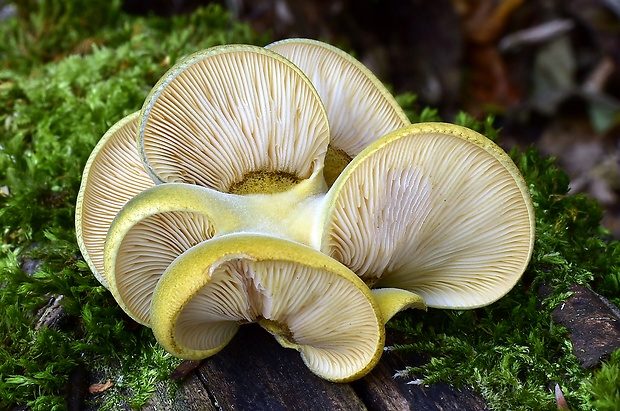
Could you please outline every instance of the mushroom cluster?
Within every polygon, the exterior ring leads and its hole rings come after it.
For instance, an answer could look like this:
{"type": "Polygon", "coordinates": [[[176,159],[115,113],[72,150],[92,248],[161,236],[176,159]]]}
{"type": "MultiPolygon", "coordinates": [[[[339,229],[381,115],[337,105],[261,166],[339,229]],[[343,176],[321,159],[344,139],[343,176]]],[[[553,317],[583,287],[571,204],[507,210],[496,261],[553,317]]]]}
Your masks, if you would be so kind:
{"type": "Polygon", "coordinates": [[[345,52],[322,42],[292,38],[263,47],[244,45],[218,46],[193,54],[172,67],[153,88],[140,111],[121,120],[102,137],[86,164],[76,206],[76,232],[81,251],[97,279],[108,288],[122,309],[138,323],[151,327],[158,342],[173,355],[186,359],[202,359],[220,351],[244,323],[257,323],[275,336],[282,346],[298,350],[307,366],[317,375],[331,381],[349,381],[365,375],[379,361],[385,340],[384,324],[402,308],[473,308],[490,304],[511,290],[529,263],[534,239],[533,208],[526,184],[508,155],[487,138],[469,129],[445,123],[411,124],[394,98],[368,69],[345,52]]]}

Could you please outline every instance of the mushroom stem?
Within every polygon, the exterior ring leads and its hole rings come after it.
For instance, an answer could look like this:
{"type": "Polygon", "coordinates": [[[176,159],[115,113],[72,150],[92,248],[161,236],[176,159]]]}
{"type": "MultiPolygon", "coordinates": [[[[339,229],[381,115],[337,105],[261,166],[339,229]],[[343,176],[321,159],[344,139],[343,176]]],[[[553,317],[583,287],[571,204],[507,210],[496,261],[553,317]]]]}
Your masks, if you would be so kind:
{"type": "Polygon", "coordinates": [[[234,232],[247,232],[272,235],[277,237],[284,238],[318,249],[320,245],[319,219],[323,217],[325,206],[327,187],[321,171],[317,170],[309,179],[300,182],[287,191],[271,194],[251,194],[240,196],[235,196],[235,200],[230,204],[237,219],[238,227],[231,230],[218,231],[218,235],[234,232]]]}
{"type": "Polygon", "coordinates": [[[299,351],[300,347],[298,343],[294,339],[292,333],[288,327],[276,321],[265,318],[261,318],[256,322],[263,328],[273,335],[276,339],[280,345],[286,348],[294,349],[299,351]]]}
{"type": "Polygon", "coordinates": [[[423,298],[419,295],[403,289],[393,288],[381,288],[379,289],[373,289],[372,292],[373,296],[379,307],[382,315],[383,324],[387,323],[394,315],[406,309],[419,309],[426,310],[427,307],[423,298]]]}

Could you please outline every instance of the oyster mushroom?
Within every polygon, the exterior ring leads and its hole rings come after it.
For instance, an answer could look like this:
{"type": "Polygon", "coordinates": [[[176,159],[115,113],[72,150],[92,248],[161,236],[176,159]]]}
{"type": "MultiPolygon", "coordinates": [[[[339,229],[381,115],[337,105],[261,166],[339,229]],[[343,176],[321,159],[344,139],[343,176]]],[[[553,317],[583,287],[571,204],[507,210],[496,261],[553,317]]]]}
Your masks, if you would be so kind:
{"type": "Polygon", "coordinates": [[[108,139],[103,139],[86,168],[75,220],[80,232],[83,252],[96,256],[96,274],[124,310],[137,321],[151,327],[162,345],[179,357],[194,358],[211,355],[221,349],[242,322],[255,321],[274,334],[282,345],[300,350],[308,366],[318,375],[336,381],[350,380],[366,373],[378,358],[383,323],[404,307],[472,308],[491,303],[509,291],[523,273],[531,255],[534,236],[533,209],[525,183],[507,154],[488,139],[463,127],[439,123],[410,125],[390,95],[360,63],[321,43],[299,40],[269,46],[276,52],[253,46],[219,46],[193,55],[175,65],[152,90],[133,125],[138,143],[122,146],[131,161],[120,170],[136,168],[136,157],[142,161],[139,183],[131,195],[123,194],[105,218],[98,218],[95,205],[85,212],[89,190],[100,191],[119,183],[99,179],[92,164],[106,163],[108,139]],[[356,328],[379,327],[368,347],[352,337],[354,330],[320,321],[299,328],[303,303],[322,313],[322,307],[340,307],[339,321],[352,321],[356,328]],[[364,321],[339,305],[343,301],[308,291],[322,289],[330,297],[333,290],[350,290],[351,303],[367,314],[364,321]],[[343,355],[339,362],[324,362],[337,352],[343,355]],[[364,355],[355,360],[351,354],[363,346],[364,355]],[[341,78],[328,69],[329,65],[341,68],[341,78]],[[216,302],[217,296],[235,296],[227,302],[216,302]],[[362,95],[356,94],[362,83],[370,86],[362,95]],[[349,343],[345,347],[333,345],[340,339],[349,343]],[[298,62],[302,70],[278,52],[298,62]],[[304,278],[306,288],[294,287],[304,278]],[[317,82],[318,92],[305,74],[317,82]],[[356,112],[356,98],[363,109],[356,112]],[[367,111],[375,103],[378,111],[367,111]],[[328,340],[330,349],[320,346],[328,340]]]}
{"type": "Polygon", "coordinates": [[[327,215],[320,249],[347,266],[373,287],[396,287],[411,291],[422,296],[429,307],[444,308],[475,308],[492,303],[513,288],[527,266],[532,253],[535,236],[535,220],[533,207],[527,186],[516,166],[505,152],[487,138],[467,128],[443,123],[427,123],[408,126],[388,134],[369,146],[353,160],[337,179],[327,195],[327,215]]]}
{"type": "Polygon", "coordinates": [[[282,346],[298,350],[309,369],[324,379],[341,382],[359,378],[372,369],[381,356],[385,336],[381,312],[367,287],[355,274],[339,263],[314,249],[285,240],[267,236],[242,234],[230,234],[203,243],[189,250],[170,265],[157,285],[153,299],[152,325],[155,336],[165,349],[181,358],[198,359],[212,355],[224,347],[242,324],[256,322],[275,336],[282,346]]]}
{"type": "Polygon", "coordinates": [[[139,111],[124,118],[110,128],[100,140],[93,150],[85,166],[76,204],[76,236],[81,252],[96,278],[104,285],[108,287],[103,264],[104,244],[108,229],[119,211],[133,197],[154,184],[147,174],[138,155],[135,139],[139,116],[139,111]]]}
{"type": "Polygon", "coordinates": [[[335,47],[319,41],[300,38],[280,40],[265,47],[289,59],[307,75],[319,94],[327,110],[331,132],[330,145],[326,155],[324,175],[327,182],[330,186],[346,165],[370,143],[390,132],[410,124],[409,119],[394,98],[376,76],[361,63],[350,55],[335,47]]]}

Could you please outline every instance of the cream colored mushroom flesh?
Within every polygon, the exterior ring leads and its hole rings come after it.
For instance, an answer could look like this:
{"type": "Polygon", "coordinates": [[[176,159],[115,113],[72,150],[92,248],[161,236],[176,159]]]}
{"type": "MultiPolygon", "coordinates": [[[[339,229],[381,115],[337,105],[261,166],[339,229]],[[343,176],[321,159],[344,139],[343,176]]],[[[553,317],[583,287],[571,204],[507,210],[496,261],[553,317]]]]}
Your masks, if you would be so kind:
{"type": "Polygon", "coordinates": [[[467,128],[443,123],[428,123],[408,126],[388,134],[365,149],[343,172],[330,190],[321,250],[346,265],[373,287],[394,287],[406,289],[422,296],[429,307],[448,308],[472,308],[490,304],[508,292],[520,278],[530,259],[534,243],[534,212],[527,185],[509,156],[489,139],[467,128]]]}
{"type": "Polygon", "coordinates": [[[174,65],[151,90],[140,112],[123,119],[106,133],[86,164],[76,207],[76,232],[81,251],[98,280],[107,287],[124,311],[138,322],[152,328],[160,344],[179,358],[204,358],[220,351],[243,323],[257,322],[284,346],[298,350],[307,366],[320,377],[333,381],[349,381],[365,375],[378,362],[384,341],[384,323],[403,308],[473,308],[492,303],[513,288],[529,262],[534,242],[533,208],[525,182],[507,154],[485,137],[464,127],[441,123],[411,124],[394,98],[366,67],[339,49],[313,40],[293,39],[262,47],[243,45],[218,46],[193,54],[174,65]]]}
{"type": "Polygon", "coordinates": [[[201,244],[189,250],[170,265],[157,285],[153,299],[152,316],[153,330],[159,342],[170,352],[182,358],[199,359],[212,355],[225,346],[242,324],[256,322],[275,336],[282,346],[298,350],[309,369],[324,379],[341,382],[359,378],[371,370],[380,358],[384,342],[384,331],[381,312],[367,287],[356,275],[339,263],[318,251],[302,245],[273,237],[242,234],[230,234],[201,244]]]}

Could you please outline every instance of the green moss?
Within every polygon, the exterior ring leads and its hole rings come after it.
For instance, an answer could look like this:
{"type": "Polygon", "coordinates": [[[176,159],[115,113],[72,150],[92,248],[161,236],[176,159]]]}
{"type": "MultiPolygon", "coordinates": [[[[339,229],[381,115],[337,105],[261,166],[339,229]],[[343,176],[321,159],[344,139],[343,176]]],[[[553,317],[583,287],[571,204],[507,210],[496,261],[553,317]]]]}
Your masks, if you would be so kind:
{"type": "Polygon", "coordinates": [[[197,50],[218,44],[235,42],[264,44],[265,40],[254,34],[245,26],[231,24],[227,14],[214,5],[190,15],[171,19],[131,17],[120,12],[119,2],[101,2],[94,6],[88,1],[43,1],[19,2],[19,18],[2,21],[0,37],[9,41],[0,43],[0,249],[0,336],[0,409],[9,409],[15,404],[25,404],[36,410],[63,409],[69,376],[76,367],[86,364],[92,370],[104,370],[108,379],[113,371],[124,377],[98,401],[109,409],[117,409],[114,404],[125,396],[132,399],[124,401],[138,407],[154,389],[155,381],[163,379],[178,362],[157,348],[150,330],[137,326],[122,313],[106,290],[97,283],[80,257],[74,235],[74,206],[83,167],[92,149],[103,133],[117,120],[140,108],[145,97],[158,78],[179,58],[197,50]],[[59,294],[66,318],[58,328],[35,328],[39,310],[59,294]]]}
{"type": "MultiPolygon", "coordinates": [[[[34,410],[63,409],[70,375],[83,366],[102,382],[110,378],[116,385],[95,400],[104,409],[118,409],[121,402],[138,408],[178,362],[158,348],[149,329],[136,325],[122,313],[108,292],[97,283],[80,256],[74,237],[73,219],[75,200],[83,167],[95,143],[114,122],[139,108],[155,81],[182,56],[213,45],[233,42],[263,44],[268,40],[251,32],[246,26],[234,25],[220,8],[210,6],[191,15],[168,19],[131,17],[120,12],[120,1],[106,2],[40,0],[20,2],[18,18],[2,21],[0,36],[0,76],[0,285],[0,409],[10,409],[16,404],[27,404],[34,410]],[[39,310],[60,294],[65,316],[57,328],[36,327],[39,310]]],[[[509,295],[489,307],[471,311],[439,311],[403,313],[390,323],[391,335],[400,337],[397,349],[428,353],[428,364],[408,370],[409,374],[428,383],[440,381],[469,385],[484,395],[494,409],[556,409],[551,384],[559,382],[572,410],[602,409],[617,398],[618,353],[596,373],[580,369],[565,330],[553,324],[550,313],[566,294],[568,284],[586,284],[619,304],[620,286],[620,244],[608,241],[607,233],[600,228],[601,208],[587,197],[567,195],[569,177],[548,158],[541,158],[534,149],[510,152],[529,184],[537,211],[537,241],[533,260],[523,279],[509,295]],[[554,288],[554,293],[541,303],[536,291],[543,283],[554,288]]],[[[398,96],[413,122],[439,120],[436,110],[419,107],[413,94],[398,96]]],[[[495,139],[497,134],[491,120],[479,122],[461,113],[454,122],[472,127],[495,139]]]]}
{"type": "Polygon", "coordinates": [[[47,0],[23,0],[13,2],[15,7],[18,18],[3,21],[3,41],[0,45],[1,68],[25,70],[49,61],[58,60],[72,53],[87,52],[91,43],[110,42],[110,36],[101,37],[98,32],[104,27],[112,27],[118,21],[121,4],[121,0],[113,0],[107,4],[102,2],[94,3],[83,0],[76,0],[64,2],[59,2],[47,0]]]}
{"type": "Polygon", "coordinates": [[[603,363],[601,369],[594,373],[593,377],[586,383],[586,388],[593,396],[592,407],[598,411],[610,411],[617,410],[620,403],[620,349],[615,351],[607,362],[603,363]]]}

